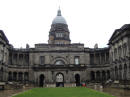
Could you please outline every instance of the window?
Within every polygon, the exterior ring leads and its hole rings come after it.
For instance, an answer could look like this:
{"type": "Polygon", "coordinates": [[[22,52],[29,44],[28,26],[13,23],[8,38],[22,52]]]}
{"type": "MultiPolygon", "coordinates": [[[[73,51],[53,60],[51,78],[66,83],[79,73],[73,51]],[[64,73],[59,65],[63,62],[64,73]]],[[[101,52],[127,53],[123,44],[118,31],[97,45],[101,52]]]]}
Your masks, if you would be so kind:
{"type": "Polygon", "coordinates": [[[56,37],[61,37],[59,38],[63,37],[63,33],[56,33],[56,37]]]}
{"type": "Polygon", "coordinates": [[[115,47],[114,52],[114,57],[116,60],[117,56],[117,49],[115,47]]]}
{"type": "Polygon", "coordinates": [[[121,56],[121,45],[118,49],[118,52],[120,58],[121,56]]]}
{"type": "Polygon", "coordinates": [[[55,44],[64,44],[64,42],[63,41],[59,41],[55,44]]]}
{"type": "Polygon", "coordinates": [[[123,49],[124,56],[126,56],[127,52],[127,46],[128,45],[124,44],[123,49]]]}
{"type": "Polygon", "coordinates": [[[61,60],[59,60],[55,62],[55,65],[64,65],[65,63],[61,60]]]}
{"type": "Polygon", "coordinates": [[[79,63],[79,56],[76,56],[74,59],[76,65],[80,64],[79,63]]]}
{"type": "Polygon", "coordinates": [[[44,56],[40,56],[40,64],[43,65],[44,65],[45,61],[45,57],[44,56]]]}

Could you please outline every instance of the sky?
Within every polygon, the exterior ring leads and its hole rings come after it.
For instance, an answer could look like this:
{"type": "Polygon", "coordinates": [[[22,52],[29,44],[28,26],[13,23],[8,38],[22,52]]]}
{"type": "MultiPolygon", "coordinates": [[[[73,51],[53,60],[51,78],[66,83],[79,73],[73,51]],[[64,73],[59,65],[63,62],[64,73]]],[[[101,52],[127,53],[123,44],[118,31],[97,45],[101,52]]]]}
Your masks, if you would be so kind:
{"type": "Polygon", "coordinates": [[[31,46],[29,47],[34,47],[34,44],[41,43],[48,43],[48,39],[49,31],[53,20],[56,16],[60,4],[60,10],[61,8],[62,15],[66,20],[70,31],[70,35],[71,43],[84,43],[86,47],[93,48],[96,43],[99,45],[97,46],[101,48],[103,47],[107,47],[108,42],[115,29],[118,29],[125,24],[129,24],[130,22],[130,0],[0,0],[0,30],[3,30],[9,41],[15,48],[25,48],[27,43],[31,46]]]}

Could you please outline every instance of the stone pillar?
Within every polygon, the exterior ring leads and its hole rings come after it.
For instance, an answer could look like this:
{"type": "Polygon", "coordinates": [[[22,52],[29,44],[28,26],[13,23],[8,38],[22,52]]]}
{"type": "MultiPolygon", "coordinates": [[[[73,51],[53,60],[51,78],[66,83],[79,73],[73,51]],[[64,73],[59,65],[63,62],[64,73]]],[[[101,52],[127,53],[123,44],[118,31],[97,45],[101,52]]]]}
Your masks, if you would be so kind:
{"type": "Polygon", "coordinates": [[[106,70],[106,80],[108,80],[108,75],[106,70]]]}
{"type": "Polygon", "coordinates": [[[96,71],[95,73],[94,71],[95,83],[97,80],[96,71]]]}
{"type": "Polygon", "coordinates": [[[54,83],[54,71],[52,71],[52,83],[54,83]]]}
{"type": "Polygon", "coordinates": [[[105,63],[107,63],[107,61],[106,56],[107,56],[105,52],[104,56],[105,54],[105,63]]]}
{"type": "Polygon", "coordinates": [[[101,83],[103,79],[102,75],[102,71],[100,71],[100,79],[101,83]]]}
{"type": "Polygon", "coordinates": [[[101,52],[100,54],[99,52],[100,64],[102,64],[101,52]]]}
{"type": "Polygon", "coordinates": [[[20,64],[19,59],[19,53],[17,53],[16,65],[17,63],[19,65],[20,64]]]}
{"type": "Polygon", "coordinates": [[[25,54],[22,54],[22,65],[24,65],[24,62],[25,54]]]}
{"type": "Polygon", "coordinates": [[[94,64],[96,64],[96,54],[94,52],[94,64]]]}
{"type": "Polygon", "coordinates": [[[13,71],[11,77],[12,77],[12,81],[14,81],[14,78],[13,71]]]}
{"type": "MultiPolygon", "coordinates": [[[[10,65],[13,65],[13,52],[11,56],[11,61],[10,65]]],[[[9,61],[10,61],[10,60],[9,59],[9,61]]]]}
{"type": "Polygon", "coordinates": [[[23,75],[23,80],[22,78],[24,84],[25,80],[24,77],[25,79],[24,75],[24,71],[22,77],[23,75]]]}
{"type": "Polygon", "coordinates": [[[19,81],[18,77],[19,75],[18,71],[17,74],[16,81],[19,81]]]}
{"type": "Polygon", "coordinates": [[[12,65],[14,65],[14,54],[12,52],[12,65]]]}

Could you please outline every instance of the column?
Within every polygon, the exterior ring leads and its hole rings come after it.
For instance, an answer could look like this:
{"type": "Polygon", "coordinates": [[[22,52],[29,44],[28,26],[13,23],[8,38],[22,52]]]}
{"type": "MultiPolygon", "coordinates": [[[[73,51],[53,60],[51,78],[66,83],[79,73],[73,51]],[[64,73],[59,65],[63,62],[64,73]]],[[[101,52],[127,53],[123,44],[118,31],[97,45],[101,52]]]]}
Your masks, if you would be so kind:
{"type": "Polygon", "coordinates": [[[95,82],[97,81],[96,78],[97,80],[96,72],[94,72],[95,82]]]}
{"type": "Polygon", "coordinates": [[[19,75],[18,71],[17,74],[16,81],[19,81],[18,77],[19,75]]]}
{"type": "Polygon", "coordinates": [[[12,74],[11,77],[12,81],[14,81],[13,75],[14,77],[13,72],[10,73],[12,74]]]}
{"type": "Polygon", "coordinates": [[[107,61],[106,56],[107,56],[105,52],[104,56],[105,54],[105,63],[107,63],[107,61]]]}
{"type": "Polygon", "coordinates": [[[99,59],[100,57],[99,61],[100,59],[100,64],[102,64],[102,59],[101,61],[102,57],[101,59],[101,53],[99,53],[99,59]]]}
{"type": "Polygon", "coordinates": [[[12,63],[14,66],[14,54],[12,52],[12,63]]]}
{"type": "Polygon", "coordinates": [[[96,60],[95,51],[94,54],[94,64],[96,64],[96,60]]]}
{"type": "Polygon", "coordinates": [[[19,53],[17,53],[17,59],[16,64],[19,65],[19,53]]]}
{"type": "Polygon", "coordinates": [[[102,82],[103,81],[102,72],[101,70],[100,72],[100,81],[102,82]]]}
{"type": "MultiPolygon", "coordinates": [[[[13,53],[11,53],[11,64],[9,65],[13,65],[13,53]]],[[[10,60],[9,59],[9,61],[10,61],[10,60]]]]}
{"type": "Polygon", "coordinates": [[[24,76],[24,72],[22,73],[23,75],[22,74],[23,78],[22,80],[24,84],[25,80],[24,78],[26,78],[24,76]]]}

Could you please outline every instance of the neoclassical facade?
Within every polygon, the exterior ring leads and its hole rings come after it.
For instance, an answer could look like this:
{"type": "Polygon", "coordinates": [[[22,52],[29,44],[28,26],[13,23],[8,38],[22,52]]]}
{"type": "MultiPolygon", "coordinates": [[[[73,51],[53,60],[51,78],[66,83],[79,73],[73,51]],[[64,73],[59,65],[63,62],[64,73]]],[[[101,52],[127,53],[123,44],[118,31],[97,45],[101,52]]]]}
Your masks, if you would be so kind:
{"type": "Polygon", "coordinates": [[[37,44],[36,43],[34,48],[30,48],[28,44],[25,49],[18,49],[14,48],[9,42],[7,38],[2,30],[0,30],[0,82],[15,82],[22,83],[24,84],[29,83],[40,86],[65,86],[74,85],[78,86],[82,83],[87,82],[92,82],[101,83],[105,82],[110,79],[114,81],[114,80],[118,80],[120,82],[124,81],[130,82],[130,24],[125,25],[119,29],[115,30],[115,31],[109,41],[108,46],[109,47],[103,48],[97,48],[99,47],[92,48],[88,48],[84,47],[84,44],[78,43],[71,43],[70,36],[69,37],[70,32],[68,28],[67,22],[61,14],[61,10],[59,9],[57,13],[57,15],[52,22],[51,28],[49,32],[49,38],[48,43],[43,43],[37,44]]]}

